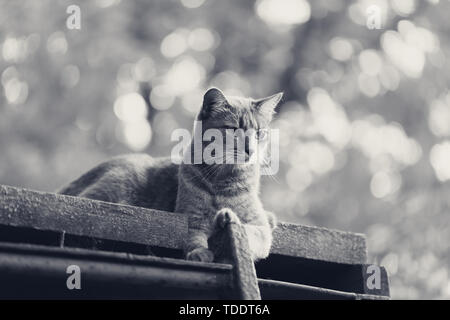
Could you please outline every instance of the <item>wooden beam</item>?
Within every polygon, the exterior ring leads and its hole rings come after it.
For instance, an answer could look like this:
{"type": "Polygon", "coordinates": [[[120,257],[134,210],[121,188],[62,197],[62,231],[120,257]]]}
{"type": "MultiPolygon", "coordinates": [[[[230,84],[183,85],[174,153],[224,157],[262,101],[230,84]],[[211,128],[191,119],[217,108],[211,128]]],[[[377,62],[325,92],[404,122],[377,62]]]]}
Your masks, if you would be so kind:
{"type": "Polygon", "coordinates": [[[288,256],[292,256],[331,262],[353,264],[361,264],[366,262],[367,254],[365,235],[356,233],[346,232],[331,229],[293,224],[283,223],[282,221],[274,231],[274,236],[272,253],[288,256]]]}
{"type": "Polygon", "coordinates": [[[348,264],[314,260],[305,258],[284,256],[282,255],[272,254],[266,259],[257,262],[256,267],[257,273],[259,278],[278,280],[284,282],[294,283],[346,292],[383,296],[389,296],[389,288],[388,277],[385,269],[381,266],[372,266],[365,264],[348,264]]]}
{"type": "Polygon", "coordinates": [[[68,234],[144,244],[170,248],[180,248],[187,231],[187,224],[186,217],[174,213],[109,203],[87,199],[56,194],[40,192],[5,186],[0,186],[0,224],[52,231],[64,231],[68,234]]]}
{"type": "Polygon", "coordinates": [[[235,286],[239,291],[239,298],[245,300],[261,300],[254,263],[249,253],[250,251],[248,240],[244,227],[242,225],[234,223],[229,223],[226,228],[230,238],[230,246],[235,278],[235,286]]]}
{"type": "Polygon", "coordinates": [[[262,298],[265,300],[305,300],[303,299],[314,300],[388,300],[390,296],[385,296],[347,292],[312,286],[305,285],[272,280],[258,279],[258,283],[261,291],[262,298]]]}
{"type": "Polygon", "coordinates": [[[75,298],[128,299],[132,298],[151,299],[230,299],[232,295],[232,269],[231,265],[195,262],[183,260],[126,254],[96,251],[81,249],[51,247],[31,245],[0,243],[0,298],[12,299],[23,298],[41,299],[46,298],[68,299],[75,298]],[[69,290],[65,284],[69,275],[66,268],[71,265],[79,266],[81,273],[81,290],[69,290]]]}
{"type": "MultiPolygon", "coordinates": [[[[187,217],[183,215],[155,210],[103,202],[51,193],[47,193],[0,185],[0,225],[14,226],[61,232],[68,234],[149,245],[173,249],[181,249],[187,233],[187,217]]],[[[274,234],[274,240],[271,253],[280,255],[349,264],[362,264],[366,262],[366,244],[364,235],[322,228],[284,223],[280,223],[274,234]]]]}
{"type": "Polygon", "coordinates": [[[215,232],[209,241],[209,248],[214,252],[215,262],[228,264],[233,266],[233,271],[234,289],[235,295],[234,299],[247,300],[261,300],[256,272],[255,265],[251,257],[248,253],[250,251],[247,236],[243,226],[234,222],[228,222],[223,229],[215,232]]]}
{"type": "MultiPolygon", "coordinates": [[[[70,299],[90,299],[94,298],[109,299],[128,299],[132,298],[145,299],[236,299],[235,292],[237,288],[233,286],[233,279],[236,268],[226,264],[193,262],[184,260],[135,255],[131,254],[106,252],[72,248],[63,248],[23,244],[0,243],[0,298],[26,298],[43,299],[47,298],[70,299]],[[69,265],[78,265],[81,271],[81,290],[67,290],[66,281],[69,275],[66,271],[69,265]]],[[[389,296],[348,292],[312,286],[265,279],[256,279],[263,299],[342,299],[346,300],[363,299],[389,299],[389,296]]],[[[246,298],[255,299],[246,293],[246,298]]]]}

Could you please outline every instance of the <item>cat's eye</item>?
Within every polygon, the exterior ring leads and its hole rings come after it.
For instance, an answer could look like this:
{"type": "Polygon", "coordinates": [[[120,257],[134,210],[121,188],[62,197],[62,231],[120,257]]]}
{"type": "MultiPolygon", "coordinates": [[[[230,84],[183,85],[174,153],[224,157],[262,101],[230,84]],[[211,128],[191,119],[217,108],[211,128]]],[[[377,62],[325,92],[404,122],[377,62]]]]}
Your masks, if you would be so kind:
{"type": "Polygon", "coordinates": [[[259,129],[257,132],[257,139],[261,141],[261,140],[265,140],[266,139],[268,134],[268,130],[266,129],[259,129]]]}

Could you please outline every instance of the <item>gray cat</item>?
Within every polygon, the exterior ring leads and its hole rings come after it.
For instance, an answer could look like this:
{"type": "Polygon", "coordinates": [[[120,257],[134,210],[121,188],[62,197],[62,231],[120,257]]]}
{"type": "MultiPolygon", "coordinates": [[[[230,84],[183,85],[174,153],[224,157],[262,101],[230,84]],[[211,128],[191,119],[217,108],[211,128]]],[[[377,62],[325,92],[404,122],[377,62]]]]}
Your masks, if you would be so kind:
{"type": "MultiPolygon", "coordinates": [[[[261,167],[259,161],[250,161],[253,157],[264,158],[268,147],[268,129],[275,108],[282,98],[282,93],[258,100],[248,98],[226,97],[220,90],[213,88],[205,93],[202,107],[197,117],[197,121],[201,121],[201,136],[209,129],[215,129],[223,133],[224,140],[230,130],[242,129],[255,134],[245,136],[233,135],[237,145],[245,147],[223,152],[225,163],[212,163],[185,161],[178,165],[169,158],[154,158],[144,154],[125,155],[114,158],[99,165],[59,191],[61,194],[84,197],[99,200],[186,214],[189,215],[189,232],[184,249],[187,259],[192,260],[210,262],[214,260],[214,255],[208,248],[208,239],[216,227],[222,227],[229,221],[243,224],[247,234],[252,258],[256,260],[266,258],[269,253],[272,241],[272,231],[276,225],[276,218],[271,212],[265,211],[259,198],[260,173],[261,167]],[[244,162],[229,164],[233,160],[244,158],[244,162]]],[[[195,134],[184,156],[184,160],[194,158],[194,145],[197,138],[195,134]]],[[[205,151],[208,143],[201,139],[201,150],[205,151]]]]}

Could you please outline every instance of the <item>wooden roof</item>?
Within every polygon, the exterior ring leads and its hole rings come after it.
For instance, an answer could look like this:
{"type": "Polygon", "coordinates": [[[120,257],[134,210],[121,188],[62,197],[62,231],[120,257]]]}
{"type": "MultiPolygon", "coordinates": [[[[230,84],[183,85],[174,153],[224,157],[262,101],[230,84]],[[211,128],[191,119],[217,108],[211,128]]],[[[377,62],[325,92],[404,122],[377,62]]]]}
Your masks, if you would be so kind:
{"type": "MultiPolygon", "coordinates": [[[[128,286],[120,279],[135,280],[137,288],[142,288],[143,297],[170,297],[205,296],[210,298],[233,297],[252,299],[265,298],[330,298],[353,299],[383,297],[390,295],[385,269],[381,268],[383,285],[382,289],[369,289],[366,284],[367,256],[365,235],[295,224],[280,223],[274,233],[273,247],[269,258],[257,263],[255,268],[252,261],[246,254],[246,238],[239,235],[243,231],[234,225],[229,226],[225,235],[230,246],[227,264],[204,264],[181,260],[181,248],[187,233],[187,217],[179,214],[115,204],[80,198],[4,186],[0,186],[0,278],[8,270],[11,279],[20,274],[22,278],[38,274],[42,280],[49,273],[42,269],[42,265],[57,269],[54,281],[58,281],[58,276],[67,277],[61,266],[71,262],[77,262],[92,273],[87,279],[92,279],[91,288],[102,288],[95,278],[108,279],[119,285],[128,286]],[[87,250],[91,238],[103,239],[103,247],[96,250],[87,250]],[[143,256],[147,246],[160,257],[143,256]],[[81,240],[87,241],[86,249],[72,248],[73,244],[80,247],[81,240]],[[27,270],[13,267],[18,265],[29,266],[27,270]]],[[[8,290],[2,288],[0,295],[8,295],[8,290]]],[[[114,296],[115,291],[111,289],[106,292],[114,296]]],[[[91,292],[91,296],[102,293],[98,292],[91,292]]],[[[124,295],[128,290],[119,290],[124,295]]],[[[130,290],[129,297],[134,296],[130,290]]]]}

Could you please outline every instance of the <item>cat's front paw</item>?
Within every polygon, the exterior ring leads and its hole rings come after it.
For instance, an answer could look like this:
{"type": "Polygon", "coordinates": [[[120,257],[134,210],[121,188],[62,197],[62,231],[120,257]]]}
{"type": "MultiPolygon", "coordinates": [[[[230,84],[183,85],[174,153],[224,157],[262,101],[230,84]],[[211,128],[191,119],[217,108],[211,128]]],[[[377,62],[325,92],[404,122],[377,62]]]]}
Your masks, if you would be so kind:
{"type": "Polygon", "coordinates": [[[273,212],[267,211],[266,210],[266,214],[268,218],[268,220],[271,230],[274,230],[277,226],[277,219],[273,212]]]}
{"type": "Polygon", "coordinates": [[[214,258],[214,256],[213,252],[206,248],[201,247],[195,249],[191,251],[186,255],[186,259],[192,261],[209,262],[213,262],[214,258]]]}
{"type": "Polygon", "coordinates": [[[222,208],[224,209],[219,210],[216,215],[214,219],[214,225],[219,228],[224,228],[227,224],[234,223],[240,224],[240,221],[238,217],[231,209],[227,208],[222,208]]]}

